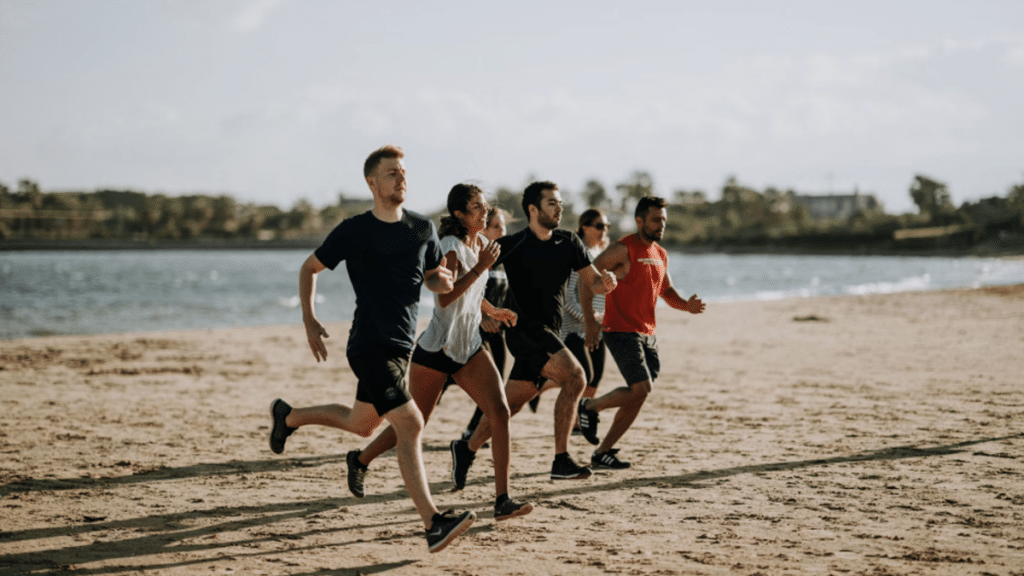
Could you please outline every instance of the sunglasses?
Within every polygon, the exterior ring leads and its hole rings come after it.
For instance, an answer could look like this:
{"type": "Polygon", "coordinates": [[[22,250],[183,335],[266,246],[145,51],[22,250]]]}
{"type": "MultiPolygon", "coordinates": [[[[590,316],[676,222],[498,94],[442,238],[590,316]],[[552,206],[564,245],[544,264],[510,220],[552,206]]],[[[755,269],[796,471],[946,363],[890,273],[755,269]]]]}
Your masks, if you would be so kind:
{"type": "Polygon", "coordinates": [[[609,227],[609,225],[602,221],[601,221],[588,225],[598,230],[603,230],[609,227]]]}

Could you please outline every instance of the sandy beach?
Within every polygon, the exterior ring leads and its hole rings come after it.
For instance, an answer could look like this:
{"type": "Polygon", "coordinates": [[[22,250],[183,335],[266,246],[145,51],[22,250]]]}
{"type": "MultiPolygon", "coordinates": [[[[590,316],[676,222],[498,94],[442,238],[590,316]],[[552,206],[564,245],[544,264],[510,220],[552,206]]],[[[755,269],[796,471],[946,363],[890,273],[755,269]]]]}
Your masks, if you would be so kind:
{"type": "MultiPolygon", "coordinates": [[[[290,437],[284,455],[273,455],[268,448],[269,404],[276,396],[298,405],[353,401],[355,385],[344,355],[346,325],[330,325],[329,361],[315,363],[300,324],[281,327],[0,341],[0,390],[4,417],[0,436],[0,574],[246,574],[343,575],[666,574],[967,574],[1024,575],[1024,285],[973,290],[714,304],[700,317],[659,309],[659,335],[663,372],[640,419],[619,445],[631,470],[597,472],[589,481],[551,482],[553,393],[543,397],[537,414],[526,411],[513,418],[513,495],[536,503],[533,514],[498,524],[491,517],[493,486],[489,451],[481,451],[464,492],[451,492],[449,444],[472,414],[472,402],[458,389],[447,392],[423,435],[426,467],[438,507],[476,510],[479,518],[470,531],[440,554],[428,554],[419,519],[406,494],[392,453],[374,462],[361,500],[346,490],[344,454],[367,441],[335,429],[305,427],[290,437]]],[[[569,449],[578,460],[589,460],[590,444],[574,436],[569,449]]],[[[610,360],[601,389],[623,384],[610,360]]]]}

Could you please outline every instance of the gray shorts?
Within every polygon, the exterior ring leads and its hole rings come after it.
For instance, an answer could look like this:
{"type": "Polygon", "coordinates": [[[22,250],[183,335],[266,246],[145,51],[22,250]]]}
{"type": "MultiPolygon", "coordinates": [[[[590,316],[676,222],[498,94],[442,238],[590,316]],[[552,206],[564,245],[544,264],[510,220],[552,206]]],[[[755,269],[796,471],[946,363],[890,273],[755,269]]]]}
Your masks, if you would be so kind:
{"type": "Polygon", "coordinates": [[[627,385],[631,386],[640,382],[649,381],[653,382],[659,374],[660,366],[656,336],[625,332],[604,332],[603,339],[607,348],[617,365],[627,385]]]}

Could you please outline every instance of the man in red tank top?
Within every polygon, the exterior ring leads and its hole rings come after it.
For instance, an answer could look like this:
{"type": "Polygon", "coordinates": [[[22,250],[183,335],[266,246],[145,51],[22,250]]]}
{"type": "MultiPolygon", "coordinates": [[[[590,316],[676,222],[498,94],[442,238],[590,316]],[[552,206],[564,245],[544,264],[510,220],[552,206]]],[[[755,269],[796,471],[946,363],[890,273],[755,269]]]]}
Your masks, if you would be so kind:
{"type": "Polygon", "coordinates": [[[667,218],[666,200],[655,197],[644,197],[638,203],[634,216],[639,231],[614,243],[593,261],[597,270],[613,272],[618,280],[617,288],[606,295],[603,321],[600,326],[592,311],[592,293],[581,283],[580,298],[587,326],[587,348],[596,346],[599,329],[604,331],[603,339],[628,386],[617,388],[597,398],[580,400],[578,407],[579,424],[585,438],[593,445],[599,445],[592,455],[592,465],[596,468],[624,469],[630,467],[630,463],[620,460],[614,447],[634,422],[651,391],[660,368],[655,332],[655,306],[660,296],[670,307],[695,314],[703,312],[706,305],[694,294],[688,301],[676,292],[668,272],[667,251],[656,242],[662,238],[667,218]],[[619,408],[603,440],[597,436],[598,412],[612,408],[619,408]]]}

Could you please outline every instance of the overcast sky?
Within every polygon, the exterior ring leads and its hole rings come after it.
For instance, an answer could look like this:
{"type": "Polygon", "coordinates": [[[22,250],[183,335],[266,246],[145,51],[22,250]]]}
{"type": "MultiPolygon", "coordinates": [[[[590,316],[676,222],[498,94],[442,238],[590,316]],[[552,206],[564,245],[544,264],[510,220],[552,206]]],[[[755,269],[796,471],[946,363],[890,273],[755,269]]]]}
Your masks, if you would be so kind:
{"type": "Polygon", "coordinates": [[[652,173],[658,193],[700,189],[716,200],[728,176],[760,190],[768,186],[808,193],[859,191],[876,194],[890,213],[912,211],[908,188],[917,172],[948,183],[955,203],[1000,195],[1024,177],[1024,1],[680,1],[354,2],[335,0],[0,0],[0,182],[13,188],[21,177],[36,180],[44,190],[126,188],[152,193],[230,193],[240,200],[289,206],[302,197],[322,207],[339,195],[369,196],[360,170],[367,153],[387,142],[403,146],[410,178],[409,208],[425,212],[440,208],[452,184],[473,179],[492,192],[498,185],[520,190],[530,177],[556,181],[570,197],[593,177],[611,188],[638,168],[652,173]]]}

